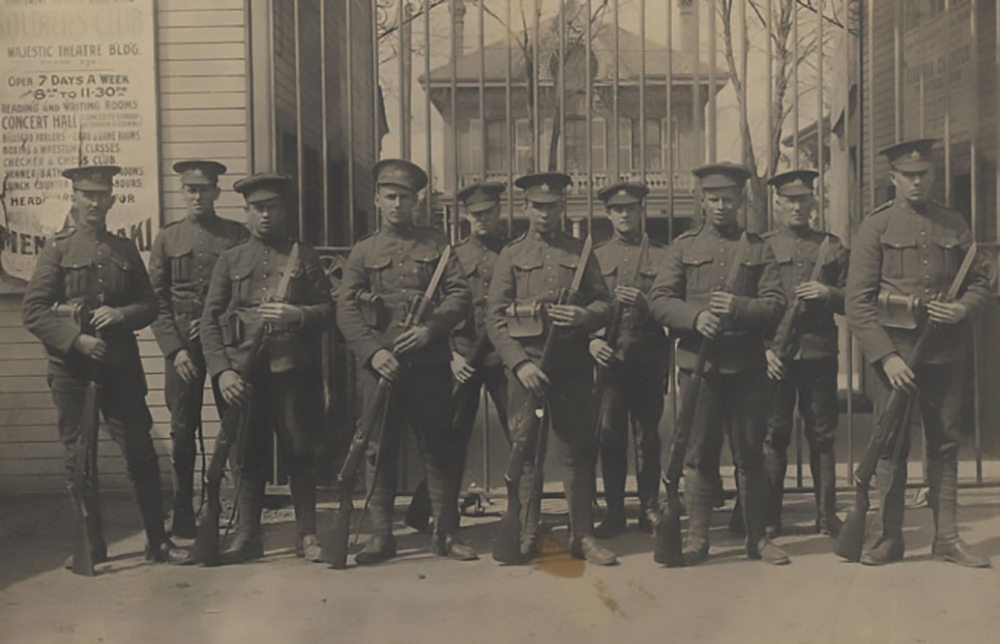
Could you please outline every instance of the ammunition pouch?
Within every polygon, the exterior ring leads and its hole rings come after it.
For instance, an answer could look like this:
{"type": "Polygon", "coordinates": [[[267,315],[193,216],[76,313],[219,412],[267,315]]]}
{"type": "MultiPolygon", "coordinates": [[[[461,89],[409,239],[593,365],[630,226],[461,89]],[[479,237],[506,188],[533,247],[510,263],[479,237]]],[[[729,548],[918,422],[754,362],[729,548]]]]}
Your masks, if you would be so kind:
{"type": "Polygon", "coordinates": [[[200,300],[174,300],[171,305],[175,314],[186,314],[192,317],[198,317],[202,316],[203,304],[200,300]]]}
{"type": "Polygon", "coordinates": [[[69,302],[67,303],[57,303],[52,305],[51,309],[57,317],[70,320],[82,333],[90,333],[90,325],[91,309],[85,302],[69,302]]]}
{"type": "Polygon", "coordinates": [[[546,320],[544,305],[540,302],[522,302],[514,301],[505,310],[508,332],[512,338],[530,338],[542,336],[545,332],[546,320]]]}
{"type": "Polygon", "coordinates": [[[245,326],[244,322],[237,311],[233,310],[228,312],[225,316],[221,328],[222,338],[224,346],[239,346],[244,340],[246,336],[245,326]]]}
{"type": "Polygon", "coordinates": [[[388,310],[382,297],[377,293],[363,291],[356,294],[355,300],[363,320],[368,327],[376,329],[381,329],[385,328],[388,322],[388,310]]]}
{"type": "Polygon", "coordinates": [[[879,325],[889,328],[913,330],[919,327],[925,315],[924,310],[924,302],[919,297],[882,291],[877,297],[877,317],[879,325]]]}

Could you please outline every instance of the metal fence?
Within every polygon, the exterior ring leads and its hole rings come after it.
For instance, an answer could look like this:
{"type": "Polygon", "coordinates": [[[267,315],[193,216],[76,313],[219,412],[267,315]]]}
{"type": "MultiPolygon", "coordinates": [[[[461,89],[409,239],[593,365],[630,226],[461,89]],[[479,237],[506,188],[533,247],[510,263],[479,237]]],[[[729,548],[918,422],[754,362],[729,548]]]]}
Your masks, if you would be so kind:
{"type": "MultiPolygon", "coordinates": [[[[664,243],[700,221],[691,168],[717,159],[740,162],[755,168],[743,217],[745,227],[760,233],[774,225],[766,179],[781,169],[813,166],[820,173],[815,224],[847,240],[863,215],[890,196],[883,186],[886,167],[875,150],[907,137],[941,136],[944,150],[943,200],[968,206],[969,222],[980,244],[995,253],[997,218],[993,216],[1000,179],[996,99],[1000,62],[996,4],[967,0],[555,0],[250,0],[253,19],[266,21],[270,55],[265,70],[255,70],[255,93],[268,92],[272,107],[270,167],[293,172],[299,179],[298,234],[330,255],[331,272],[352,243],[377,226],[369,170],[378,156],[400,156],[421,163],[432,180],[420,206],[424,223],[444,228],[455,242],[464,234],[454,194],[468,182],[496,178],[511,186],[518,173],[559,170],[573,176],[565,226],[575,236],[608,234],[606,223],[594,214],[596,189],[620,178],[647,182],[652,189],[643,226],[664,243]],[[929,61],[923,43],[944,22],[943,55],[929,61]],[[956,66],[963,71],[964,105],[955,105],[956,66]],[[971,57],[955,56],[955,41],[973,49],[971,57]],[[952,176],[967,168],[969,176],[959,191],[952,176]]],[[[325,340],[329,423],[342,438],[352,432],[357,411],[354,365],[340,336],[325,340]]],[[[863,391],[862,359],[845,330],[840,372],[846,396],[848,482],[858,441],[854,393],[863,391]]],[[[977,484],[983,484],[983,351],[974,351],[974,440],[977,484]]],[[[527,227],[512,189],[504,201],[508,232],[514,236],[527,227]]],[[[471,478],[490,484],[492,437],[485,414],[482,470],[471,478]]],[[[796,441],[798,486],[802,487],[801,430],[796,441]]],[[[676,404],[677,384],[672,368],[667,395],[676,404]]]]}

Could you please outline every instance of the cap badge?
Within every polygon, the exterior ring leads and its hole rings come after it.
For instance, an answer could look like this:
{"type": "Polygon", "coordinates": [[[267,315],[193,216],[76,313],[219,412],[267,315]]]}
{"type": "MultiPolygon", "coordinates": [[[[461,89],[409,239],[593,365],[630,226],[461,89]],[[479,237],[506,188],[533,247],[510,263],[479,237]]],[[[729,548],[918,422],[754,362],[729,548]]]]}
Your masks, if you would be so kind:
{"type": "Polygon", "coordinates": [[[550,192],[550,186],[546,183],[542,183],[540,187],[541,190],[545,192],[550,192]]]}

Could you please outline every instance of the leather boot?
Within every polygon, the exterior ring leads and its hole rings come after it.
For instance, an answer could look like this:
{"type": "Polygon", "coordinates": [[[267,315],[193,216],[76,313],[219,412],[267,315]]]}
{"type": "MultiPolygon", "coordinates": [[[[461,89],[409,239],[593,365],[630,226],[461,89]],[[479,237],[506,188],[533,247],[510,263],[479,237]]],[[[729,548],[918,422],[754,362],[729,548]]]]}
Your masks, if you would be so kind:
{"type": "Polygon", "coordinates": [[[478,553],[470,546],[466,544],[455,534],[448,534],[434,533],[432,543],[432,550],[435,555],[459,561],[471,561],[479,559],[478,553]]]}
{"type": "Polygon", "coordinates": [[[572,557],[578,559],[585,559],[587,562],[595,565],[606,566],[616,565],[618,562],[616,555],[609,549],[599,544],[593,535],[584,535],[578,538],[574,538],[571,543],[570,552],[572,557]]]}
{"type": "Polygon", "coordinates": [[[314,477],[308,474],[298,474],[289,476],[289,484],[294,506],[297,527],[295,550],[296,556],[314,562],[319,562],[321,558],[321,547],[316,534],[317,530],[316,521],[316,489],[314,477]]]}
{"type": "MultiPolygon", "coordinates": [[[[740,501],[743,508],[743,512],[746,529],[747,550],[750,555],[754,547],[766,538],[766,522],[768,482],[762,467],[754,470],[738,469],[737,474],[740,501]]],[[[758,546],[759,553],[763,558],[764,554],[758,546]]]]}
{"type": "Polygon", "coordinates": [[[880,503],[871,532],[878,535],[874,543],[865,547],[860,560],[862,564],[876,566],[883,565],[901,560],[905,552],[905,547],[902,530],[905,495],[905,484],[907,476],[907,465],[904,459],[895,467],[890,459],[880,459],[876,468],[876,480],[880,503]]]}
{"type": "Polygon", "coordinates": [[[957,564],[965,567],[976,568],[987,568],[991,567],[991,562],[989,558],[970,551],[963,540],[960,539],[947,543],[940,542],[936,540],[932,547],[932,555],[935,560],[943,561],[957,564]]]}
{"type": "Polygon", "coordinates": [[[969,550],[959,536],[957,522],[957,458],[930,454],[927,460],[928,466],[929,502],[933,512],[936,531],[931,553],[934,559],[973,568],[985,568],[991,565],[989,558],[977,554],[969,550]]]}
{"type": "Polygon", "coordinates": [[[593,523],[593,505],[595,486],[595,479],[593,475],[593,468],[589,465],[584,464],[573,467],[563,467],[563,481],[569,513],[571,540],[578,541],[587,535],[592,535],[594,530],[593,523]]]}
{"type": "Polygon", "coordinates": [[[707,558],[709,550],[709,532],[711,516],[715,494],[715,488],[694,468],[685,468],[685,501],[689,518],[687,534],[683,552],[683,557],[686,565],[695,565],[707,558]]]}
{"type": "Polygon", "coordinates": [[[431,529],[431,503],[426,480],[422,480],[415,489],[405,516],[405,524],[417,531],[423,533],[429,533],[431,529]]]}
{"type": "Polygon", "coordinates": [[[817,502],[817,508],[816,529],[817,533],[834,537],[838,536],[843,523],[836,513],[836,461],[833,449],[816,454],[817,468],[813,473],[817,502]]]}
{"type": "Polygon", "coordinates": [[[766,444],[765,449],[765,468],[767,484],[766,534],[770,539],[780,535],[782,526],[782,512],[785,476],[787,469],[787,452],[782,449],[776,449],[766,444]]]}
{"type": "Polygon", "coordinates": [[[173,507],[171,527],[171,534],[175,537],[187,539],[193,539],[196,535],[196,527],[193,506],[193,469],[175,462],[173,469],[174,490],[173,499],[173,507]]]}
{"type": "Polygon", "coordinates": [[[626,523],[625,510],[623,506],[613,505],[609,499],[607,511],[601,522],[594,530],[594,536],[601,539],[606,539],[614,537],[623,533],[626,529],[626,523]]]}
{"type": "Polygon", "coordinates": [[[376,533],[366,542],[363,548],[355,557],[356,564],[360,566],[373,565],[386,561],[396,556],[397,553],[395,540],[391,533],[376,533]]]}
{"type": "Polygon", "coordinates": [[[179,548],[168,539],[164,526],[162,504],[162,492],[160,488],[160,472],[155,466],[151,466],[133,475],[133,486],[140,508],[140,512],[147,538],[145,553],[146,560],[150,561],[183,565],[192,563],[191,554],[185,549],[179,548]]]}
{"type": "MultiPolygon", "coordinates": [[[[626,528],[625,505],[625,486],[627,474],[627,454],[621,448],[621,444],[612,436],[608,435],[602,438],[601,451],[601,468],[604,487],[607,511],[602,521],[594,530],[594,535],[602,540],[614,537],[624,532],[626,528]]],[[[610,421],[605,421],[605,426],[601,429],[610,433],[614,431],[610,425],[610,421]]]]}
{"type": "Polygon", "coordinates": [[[263,502],[265,483],[263,479],[258,480],[243,474],[243,479],[239,486],[239,496],[237,500],[238,520],[236,537],[231,545],[220,556],[220,561],[223,565],[234,564],[264,557],[264,549],[261,534],[261,511],[263,502]]]}
{"type": "Polygon", "coordinates": [[[768,538],[765,537],[754,544],[748,544],[747,550],[748,554],[748,559],[755,560],[759,560],[764,563],[772,565],[782,565],[789,564],[791,560],[785,551],[768,538]]]}

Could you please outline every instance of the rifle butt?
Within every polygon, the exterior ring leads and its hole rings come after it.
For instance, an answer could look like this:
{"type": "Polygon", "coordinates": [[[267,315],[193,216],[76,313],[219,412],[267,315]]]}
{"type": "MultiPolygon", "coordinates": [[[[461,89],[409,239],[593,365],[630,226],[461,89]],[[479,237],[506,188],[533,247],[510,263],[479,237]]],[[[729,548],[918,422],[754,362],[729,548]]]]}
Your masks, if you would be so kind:
{"type": "Polygon", "coordinates": [[[682,511],[676,485],[669,485],[667,491],[668,502],[666,511],[656,526],[655,532],[656,540],[653,557],[655,562],[669,568],[676,568],[684,565],[682,551],[681,518],[682,511]]]}
{"type": "Polygon", "coordinates": [[[74,550],[72,564],[72,570],[73,574],[90,577],[95,576],[95,566],[93,558],[92,546],[89,529],[85,515],[78,517],[78,534],[74,550]]]}
{"type": "Polygon", "coordinates": [[[197,531],[195,543],[192,552],[192,557],[195,562],[203,566],[211,567],[219,565],[220,561],[219,533],[219,527],[221,511],[221,506],[212,507],[211,500],[208,509],[201,518],[197,531]]]}
{"type": "Polygon", "coordinates": [[[520,480],[505,476],[506,483],[508,490],[508,506],[499,524],[492,555],[494,560],[505,565],[517,565],[523,562],[523,556],[521,550],[521,526],[520,522],[521,506],[518,487],[520,480]]]}
{"type": "Polygon", "coordinates": [[[323,541],[321,560],[328,564],[331,568],[339,570],[346,569],[349,545],[351,518],[354,509],[353,502],[353,481],[339,480],[340,492],[340,504],[332,522],[329,534],[323,541]]]}
{"type": "Polygon", "coordinates": [[[855,502],[850,509],[839,533],[835,550],[836,555],[850,562],[858,562],[861,556],[865,539],[867,522],[867,514],[869,507],[868,486],[859,484],[857,489],[855,502]]]}

